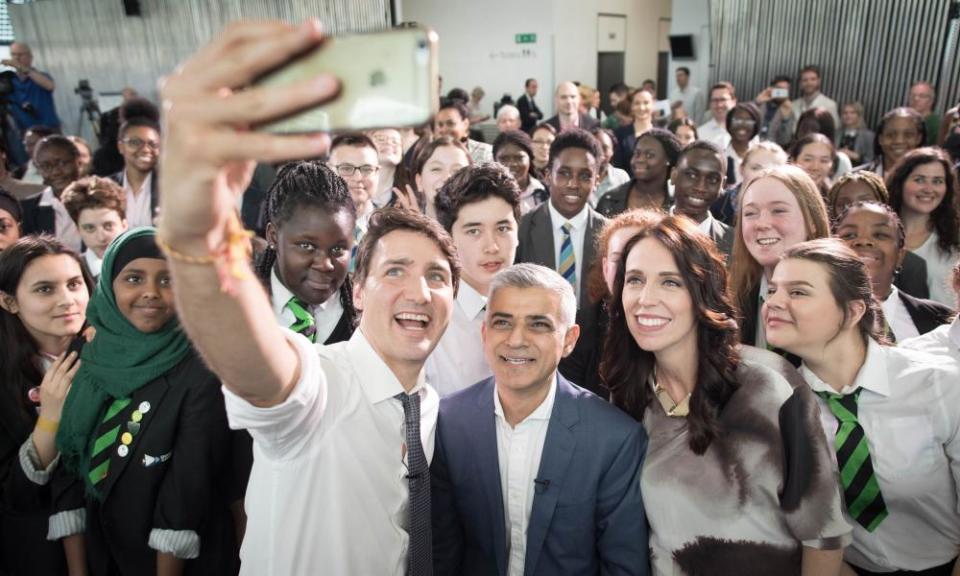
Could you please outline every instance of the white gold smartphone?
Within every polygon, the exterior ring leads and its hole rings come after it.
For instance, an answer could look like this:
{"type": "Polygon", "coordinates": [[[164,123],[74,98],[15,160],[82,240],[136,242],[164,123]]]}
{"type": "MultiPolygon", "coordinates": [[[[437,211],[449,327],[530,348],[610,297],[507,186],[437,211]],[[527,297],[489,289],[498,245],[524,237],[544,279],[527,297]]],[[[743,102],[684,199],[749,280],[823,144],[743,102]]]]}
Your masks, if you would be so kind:
{"type": "Polygon", "coordinates": [[[321,73],[331,73],[341,80],[341,92],[336,99],[317,107],[259,126],[258,130],[279,133],[302,133],[365,130],[383,127],[400,127],[421,125],[429,121],[436,112],[438,97],[437,35],[432,30],[414,27],[372,33],[356,34],[325,38],[322,46],[264,75],[254,83],[258,86],[282,86],[308,79],[321,73]]]}

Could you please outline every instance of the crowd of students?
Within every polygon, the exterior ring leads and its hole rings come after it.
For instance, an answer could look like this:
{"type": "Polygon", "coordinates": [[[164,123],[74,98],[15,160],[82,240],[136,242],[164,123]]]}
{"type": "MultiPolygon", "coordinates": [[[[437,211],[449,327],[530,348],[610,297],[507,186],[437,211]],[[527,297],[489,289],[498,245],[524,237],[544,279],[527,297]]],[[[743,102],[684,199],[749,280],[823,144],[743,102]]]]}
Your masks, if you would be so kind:
{"type": "Polygon", "coordinates": [[[799,114],[789,153],[776,142],[755,103],[731,104],[726,117],[727,147],[699,137],[697,123],[681,118],[657,128],[650,90],[626,93],[617,130],[587,124],[576,86],[566,81],[557,87],[558,117],[501,132],[490,146],[471,138],[469,102],[444,98],[433,125],[334,135],[267,136],[238,129],[334,96],[337,82],[327,77],[273,93],[268,104],[245,86],[262,71],[321,41],[318,26],[302,25],[236,24],[163,82],[164,138],[157,117],[128,115],[118,132],[124,169],[108,176],[85,176],[79,147],[54,133],[27,147],[44,185],[38,190],[2,184],[0,195],[0,574],[598,574],[960,574],[960,254],[960,206],[955,158],[926,142],[924,119],[909,107],[891,110],[878,125],[876,155],[853,133],[855,109],[844,108],[843,146],[831,132],[836,111],[813,106],[799,114]]]}

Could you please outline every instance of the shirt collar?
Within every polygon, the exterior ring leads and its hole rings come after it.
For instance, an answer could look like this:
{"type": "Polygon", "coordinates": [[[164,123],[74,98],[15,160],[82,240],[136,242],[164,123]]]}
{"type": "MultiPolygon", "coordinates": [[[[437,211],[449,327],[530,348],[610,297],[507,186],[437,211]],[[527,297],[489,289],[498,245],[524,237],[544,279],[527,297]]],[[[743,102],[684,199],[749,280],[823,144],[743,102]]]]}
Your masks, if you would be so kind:
{"type": "MultiPolygon", "coordinates": [[[[709,235],[713,224],[714,218],[709,208],[706,213],[706,218],[702,222],[698,223],[698,228],[704,233],[709,235]]],[[[675,204],[669,207],[669,213],[671,216],[676,214],[676,206],[675,204]]]]}
{"type": "MultiPolygon", "coordinates": [[[[275,315],[279,317],[290,300],[295,296],[280,280],[276,273],[276,269],[271,269],[271,291],[273,308],[275,315]]],[[[309,306],[311,313],[315,314],[317,310],[322,311],[326,310],[334,299],[339,299],[341,291],[337,290],[331,296],[328,300],[318,305],[309,306]]]]}
{"type": "MultiPolygon", "coordinates": [[[[872,339],[868,338],[866,357],[852,384],[845,387],[839,393],[845,395],[851,394],[859,388],[865,389],[883,396],[889,396],[890,390],[886,361],[886,352],[883,346],[872,339]]],[[[806,365],[802,364],[800,370],[801,374],[805,380],[815,392],[825,392],[836,393],[835,389],[815,375],[806,365]]]]}
{"type": "MultiPolygon", "coordinates": [[[[396,376],[362,333],[362,329],[357,328],[347,344],[347,351],[352,366],[359,376],[358,381],[368,401],[373,404],[392,399],[398,394],[406,392],[396,376]]],[[[425,389],[425,372],[421,367],[416,384],[409,393],[422,393],[425,389]]]]}
{"type": "Polygon", "coordinates": [[[960,315],[953,320],[948,330],[948,336],[955,348],[960,349],[960,315]]]}
{"type": "Polygon", "coordinates": [[[528,185],[525,189],[521,194],[521,198],[527,198],[533,195],[536,191],[544,189],[544,185],[537,179],[530,175],[528,185]]]}
{"type": "Polygon", "coordinates": [[[464,312],[466,317],[472,319],[476,318],[485,308],[487,303],[487,297],[481,294],[465,281],[460,283],[456,300],[458,304],[464,312]]]}
{"type": "Polygon", "coordinates": [[[588,204],[585,204],[581,212],[576,215],[572,218],[568,219],[559,213],[552,204],[552,200],[548,200],[548,207],[554,229],[561,230],[565,222],[570,222],[575,230],[581,230],[585,226],[588,214],[588,204]]]}
{"type": "MultiPolygon", "coordinates": [[[[529,415],[522,421],[518,425],[531,420],[549,420],[551,416],[553,407],[555,402],[557,383],[556,372],[553,378],[547,395],[539,406],[529,415]]],[[[495,383],[493,390],[495,415],[500,418],[506,421],[501,402],[499,398],[498,387],[495,383]]]]}
{"type": "Polygon", "coordinates": [[[50,207],[56,205],[57,199],[53,192],[52,187],[48,186],[41,192],[40,198],[38,202],[38,206],[43,207],[50,207]]]}

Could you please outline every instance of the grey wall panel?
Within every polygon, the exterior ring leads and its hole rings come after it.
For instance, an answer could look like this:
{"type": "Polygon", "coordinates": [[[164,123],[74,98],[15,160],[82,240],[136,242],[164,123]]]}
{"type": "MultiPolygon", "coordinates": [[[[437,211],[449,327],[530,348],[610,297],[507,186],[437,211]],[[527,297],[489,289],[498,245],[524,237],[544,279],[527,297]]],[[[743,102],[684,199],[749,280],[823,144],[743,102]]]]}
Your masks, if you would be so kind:
{"type": "MultiPolygon", "coordinates": [[[[50,73],[58,83],[54,98],[66,132],[76,133],[81,100],[73,93],[79,79],[88,79],[95,90],[114,93],[129,84],[151,99],[156,99],[156,80],[174,69],[176,65],[221,31],[227,23],[240,19],[276,19],[297,23],[312,15],[318,17],[330,33],[379,30],[389,27],[391,20],[389,0],[141,0],[142,17],[126,17],[121,0],[41,0],[24,4],[12,4],[8,6],[17,40],[31,44],[35,58],[35,66],[50,73]]],[[[90,138],[89,127],[83,126],[83,136],[90,138]]]]}
{"type": "Polygon", "coordinates": [[[885,111],[906,103],[909,86],[916,81],[928,80],[938,87],[937,107],[941,112],[957,103],[960,97],[960,24],[954,27],[953,43],[948,43],[950,0],[809,0],[782,2],[763,0],[713,0],[711,4],[711,83],[726,79],[735,85],[739,99],[753,99],[776,74],[785,74],[796,79],[800,68],[807,64],[818,64],[823,70],[823,92],[840,103],[857,99],[864,103],[867,123],[873,127],[885,111]],[[953,54],[952,62],[945,56],[953,54]]]}

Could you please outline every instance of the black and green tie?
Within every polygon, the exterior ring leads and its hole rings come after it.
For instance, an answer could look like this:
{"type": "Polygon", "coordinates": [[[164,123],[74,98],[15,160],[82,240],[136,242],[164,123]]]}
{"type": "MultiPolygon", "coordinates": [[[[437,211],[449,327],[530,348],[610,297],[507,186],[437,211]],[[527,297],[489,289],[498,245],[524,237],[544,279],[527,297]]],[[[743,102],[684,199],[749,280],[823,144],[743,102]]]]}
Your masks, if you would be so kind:
{"type": "Polygon", "coordinates": [[[862,427],[857,418],[859,395],[863,389],[857,389],[853,394],[841,395],[828,392],[817,392],[826,402],[838,421],[835,443],[839,472],[848,514],[869,532],[873,532],[887,516],[888,512],[872,464],[868,444],[862,427]]]}
{"type": "Polygon", "coordinates": [[[295,322],[288,329],[306,336],[312,342],[316,342],[316,332],[315,319],[309,309],[308,305],[295,296],[288,301],[286,306],[293,314],[295,318],[295,322]]]}
{"type": "Polygon", "coordinates": [[[110,457],[112,452],[111,448],[115,445],[120,434],[123,420],[120,416],[123,411],[131,402],[130,398],[115,399],[105,413],[98,430],[98,434],[94,442],[91,453],[89,477],[92,484],[96,485],[108,476],[110,457]]]}

